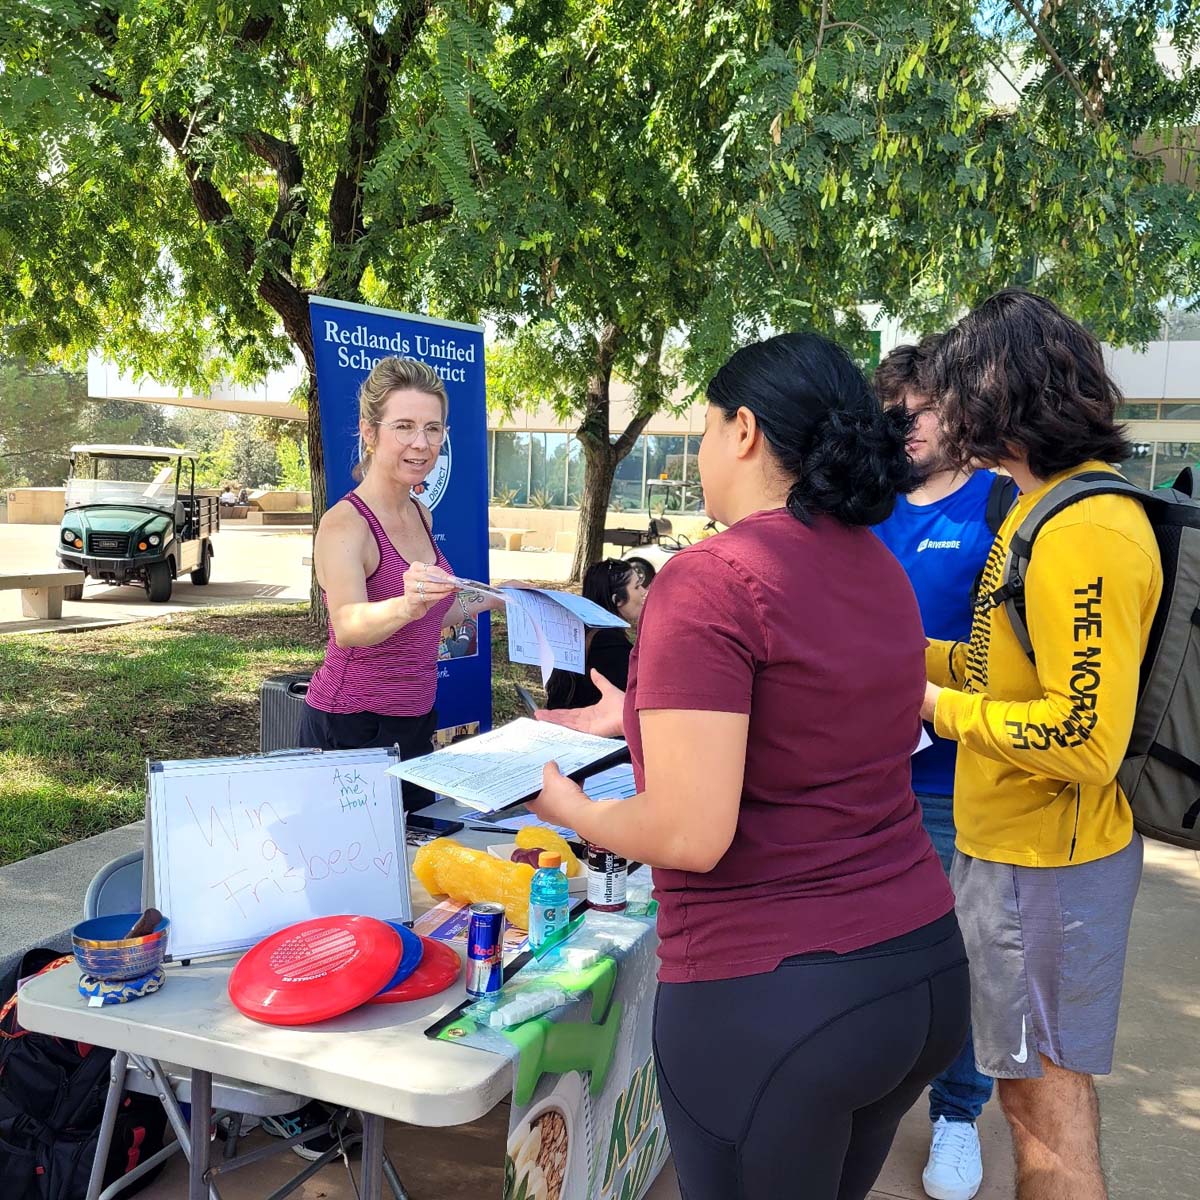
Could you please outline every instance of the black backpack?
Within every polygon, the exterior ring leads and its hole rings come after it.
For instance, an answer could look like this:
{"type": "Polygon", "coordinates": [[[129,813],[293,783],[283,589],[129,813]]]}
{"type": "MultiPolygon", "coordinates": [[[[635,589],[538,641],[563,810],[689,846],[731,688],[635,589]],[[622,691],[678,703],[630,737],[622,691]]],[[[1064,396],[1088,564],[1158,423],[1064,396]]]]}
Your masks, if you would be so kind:
{"type": "MultiPolygon", "coordinates": [[[[98,1139],[113,1051],[21,1029],[16,1020],[16,994],[0,1010],[0,1178],[3,1200],[84,1200],[98,1139]]],[[[167,1114],[155,1098],[126,1093],[118,1114],[104,1177],[105,1188],[163,1147],[167,1114]]],[[[33,950],[24,957],[18,979],[74,963],[72,959],[47,950],[33,950]]],[[[132,1194],[156,1179],[161,1167],[133,1182],[122,1194],[132,1194]]]]}
{"type": "Polygon", "coordinates": [[[982,601],[988,609],[1004,605],[1013,630],[1031,662],[1035,659],[1027,627],[1024,582],[1039,531],[1050,518],[1089,495],[1122,494],[1141,501],[1151,523],[1161,555],[1163,588],[1141,669],[1137,707],[1130,742],[1117,779],[1132,809],[1136,828],[1148,837],[1191,849],[1200,848],[1200,546],[1200,485],[1190,468],[1183,471],[1170,489],[1147,491],[1110,472],[1087,472],[1062,481],[1041,498],[1015,531],[1005,560],[1002,586],[982,601]]]}
{"type": "Polygon", "coordinates": [[[998,534],[1003,521],[1018,499],[1018,489],[1015,481],[1011,476],[997,475],[990,487],[985,507],[985,521],[994,538],[998,534]]]}

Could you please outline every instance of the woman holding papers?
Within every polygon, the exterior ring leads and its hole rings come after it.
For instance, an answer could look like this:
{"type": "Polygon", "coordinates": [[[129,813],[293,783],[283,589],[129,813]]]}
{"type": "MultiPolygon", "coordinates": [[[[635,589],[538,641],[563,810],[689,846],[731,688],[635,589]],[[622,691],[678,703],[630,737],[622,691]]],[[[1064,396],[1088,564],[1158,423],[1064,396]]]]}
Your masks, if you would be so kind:
{"type": "MultiPolygon", "coordinates": [[[[299,744],[327,749],[347,749],[398,744],[404,759],[429,753],[436,726],[437,653],[443,630],[502,604],[496,597],[456,590],[449,578],[451,567],[434,540],[430,515],[411,493],[428,476],[447,434],[448,397],[441,379],[428,365],[413,359],[387,357],[376,366],[360,388],[360,430],[363,448],[358,487],[326,512],[315,537],[315,565],[329,617],[329,638],[324,662],[312,678],[300,726],[299,744]]],[[[425,789],[405,785],[405,808],[423,807],[434,799],[425,789]]]]}
{"type": "MultiPolygon", "coordinates": [[[[586,636],[586,673],[582,675],[559,669],[553,670],[547,683],[547,709],[582,708],[595,704],[601,696],[590,678],[590,671],[596,671],[620,690],[626,687],[632,644],[624,630],[615,628],[588,629],[586,636]]],[[[617,615],[635,630],[647,595],[645,576],[636,563],[614,559],[606,559],[590,567],[583,578],[582,597],[617,615]]]]}
{"type": "Polygon", "coordinates": [[[916,481],[904,449],[910,420],[901,412],[884,413],[859,370],[835,344],[813,334],[788,334],[742,349],[713,378],[699,464],[708,514],[729,529],[674,555],[659,573],[643,614],[625,696],[598,678],[602,699],[595,708],[539,715],[590,732],[627,736],[640,794],[611,803],[593,803],[550,763],[535,811],[541,819],[573,828],[589,841],[654,867],[661,963],[655,1019],[655,1052],[663,1107],[683,1193],[691,1200],[862,1200],[882,1167],[901,1117],[962,1046],[968,1023],[967,963],[947,881],[921,823],[908,765],[921,729],[925,641],[914,595],[899,565],[870,529],[916,481]]]}

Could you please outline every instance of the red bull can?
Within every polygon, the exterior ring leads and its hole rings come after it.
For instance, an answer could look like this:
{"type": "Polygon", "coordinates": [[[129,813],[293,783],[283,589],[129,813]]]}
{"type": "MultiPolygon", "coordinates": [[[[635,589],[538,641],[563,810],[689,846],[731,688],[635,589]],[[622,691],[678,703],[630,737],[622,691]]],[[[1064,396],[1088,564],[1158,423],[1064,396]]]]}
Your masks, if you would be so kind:
{"type": "Polygon", "coordinates": [[[470,906],[466,987],[467,995],[479,999],[495,995],[501,990],[503,972],[502,956],[505,930],[505,908],[497,903],[475,903],[470,906]]]}

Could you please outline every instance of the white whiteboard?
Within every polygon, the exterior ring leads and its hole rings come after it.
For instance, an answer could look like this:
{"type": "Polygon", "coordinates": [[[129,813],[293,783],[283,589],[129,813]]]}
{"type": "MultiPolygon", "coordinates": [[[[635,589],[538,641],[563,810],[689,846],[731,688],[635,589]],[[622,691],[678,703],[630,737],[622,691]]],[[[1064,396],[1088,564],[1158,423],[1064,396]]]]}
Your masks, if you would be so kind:
{"type": "Polygon", "coordinates": [[[385,772],[399,760],[394,748],[327,752],[307,750],[268,755],[149,763],[145,878],[154,888],[146,897],[170,919],[169,957],[190,958],[246,948],[288,924],[316,916],[359,914],[386,920],[412,920],[403,812],[397,780],[385,772]]]}

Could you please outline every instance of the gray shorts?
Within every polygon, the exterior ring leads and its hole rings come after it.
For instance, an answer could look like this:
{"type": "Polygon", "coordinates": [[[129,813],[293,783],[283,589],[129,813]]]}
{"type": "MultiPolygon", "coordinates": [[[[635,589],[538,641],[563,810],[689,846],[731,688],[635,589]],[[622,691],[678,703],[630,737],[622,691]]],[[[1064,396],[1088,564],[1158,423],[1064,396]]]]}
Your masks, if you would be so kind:
{"type": "Polygon", "coordinates": [[[997,1078],[1030,1078],[1042,1076],[1041,1053],[1064,1069],[1096,1076],[1111,1072],[1130,920],[1142,873],[1143,839],[1135,833],[1129,847],[1105,858],[1077,866],[1034,868],[989,862],[957,853],[951,872],[957,913],[970,961],[974,1046],[978,1071],[997,1078]]]}

